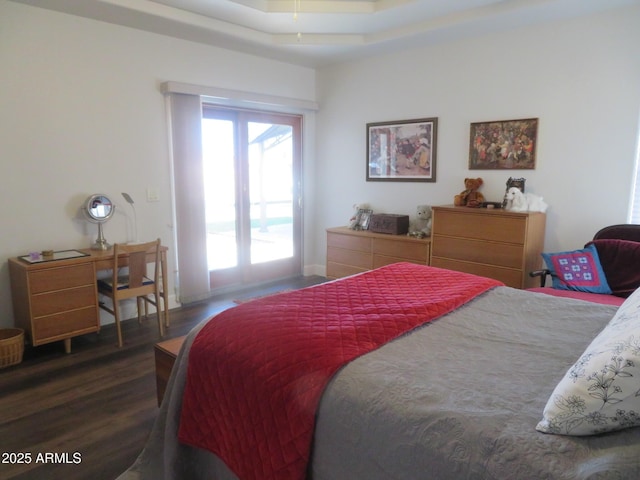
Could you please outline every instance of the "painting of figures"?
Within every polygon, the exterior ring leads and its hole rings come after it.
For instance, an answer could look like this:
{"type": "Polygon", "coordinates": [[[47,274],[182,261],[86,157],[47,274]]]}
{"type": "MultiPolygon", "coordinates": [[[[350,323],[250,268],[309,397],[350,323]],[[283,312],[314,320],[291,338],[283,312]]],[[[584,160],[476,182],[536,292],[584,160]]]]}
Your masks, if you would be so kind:
{"type": "Polygon", "coordinates": [[[536,155],[538,122],[537,118],[515,120],[472,123],[470,130],[469,169],[534,169],[536,164],[536,155]]]}

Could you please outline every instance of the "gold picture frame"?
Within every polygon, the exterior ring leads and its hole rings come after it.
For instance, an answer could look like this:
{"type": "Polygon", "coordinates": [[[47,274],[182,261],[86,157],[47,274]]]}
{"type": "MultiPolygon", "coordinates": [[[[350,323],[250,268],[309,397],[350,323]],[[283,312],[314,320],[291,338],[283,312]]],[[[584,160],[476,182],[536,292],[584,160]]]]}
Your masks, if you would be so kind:
{"type": "Polygon", "coordinates": [[[367,148],[366,181],[374,181],[432,182],[436,182],[437,144],[437,129],[438,119],[433,117],[419,119],[371,123],[367,123],[367,148]]]}
{"type": "Polygon", "coordinates": [[[481,122],[471,123],[470,132],[469,157],[469,169],[509,170],[524,169],[535,169],[536,161],[538,122],[538,118],[529,118],[516,120],[481,122]]]}

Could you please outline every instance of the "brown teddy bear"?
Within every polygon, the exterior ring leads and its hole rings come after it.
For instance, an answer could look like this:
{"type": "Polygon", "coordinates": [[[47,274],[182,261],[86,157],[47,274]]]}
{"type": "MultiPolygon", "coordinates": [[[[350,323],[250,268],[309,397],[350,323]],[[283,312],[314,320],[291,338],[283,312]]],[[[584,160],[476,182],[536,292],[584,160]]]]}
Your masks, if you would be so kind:
{"type": "Polygon", "coordinates": [[[483,178],[465,178],[465,190],[454,197],[454,205],[457,206],[480,207],[483,202],[485,202],[485,198],[482,193],[477,191],[483,183],[483,178]]]}

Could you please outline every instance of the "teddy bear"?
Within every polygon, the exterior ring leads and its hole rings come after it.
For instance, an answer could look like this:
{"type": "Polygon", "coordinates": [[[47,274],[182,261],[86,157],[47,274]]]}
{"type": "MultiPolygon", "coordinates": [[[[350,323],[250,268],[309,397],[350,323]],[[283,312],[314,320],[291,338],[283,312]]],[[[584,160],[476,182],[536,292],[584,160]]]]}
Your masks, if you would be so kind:
{"type": "Polygon", "coordinates": [[[430,236],[432,223],[432,208],[428,205],[417,205],[415,217],[411,219],[409,232],[408,235],[415,237],[422,238],[430,236]]]}
{"type": "Polygon", "coordinates": [[[483,194],[478,191],[478,190],[484,183],[482,178],[478,177],[479,178],[465,178],[465,190],[454,197],[454,205],[457,206],[480,207],[483,202],[485,202],[485,198],[483,194]]]}

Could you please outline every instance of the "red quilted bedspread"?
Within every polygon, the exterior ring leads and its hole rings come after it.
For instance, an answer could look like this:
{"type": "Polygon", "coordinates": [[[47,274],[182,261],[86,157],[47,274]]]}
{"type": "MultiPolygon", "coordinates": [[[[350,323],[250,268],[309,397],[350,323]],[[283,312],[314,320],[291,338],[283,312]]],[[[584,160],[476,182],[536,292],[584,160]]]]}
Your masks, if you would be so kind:
{"type": "Polygon", "coordinates": [[[341,366],[410,330],[451,311],[491,288],[502,284],[497,281],[463,273],[405,263],[400,263],[336,281],[252,301],[222,312],[209,321],[196,336],[190,352],[179,434],[180,442],[208,450],[218,455],[240,479],[304,479],[312,442],[316,411],[323,390],[332,376],[341,366]]]}

